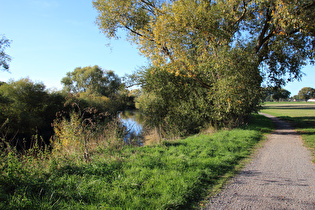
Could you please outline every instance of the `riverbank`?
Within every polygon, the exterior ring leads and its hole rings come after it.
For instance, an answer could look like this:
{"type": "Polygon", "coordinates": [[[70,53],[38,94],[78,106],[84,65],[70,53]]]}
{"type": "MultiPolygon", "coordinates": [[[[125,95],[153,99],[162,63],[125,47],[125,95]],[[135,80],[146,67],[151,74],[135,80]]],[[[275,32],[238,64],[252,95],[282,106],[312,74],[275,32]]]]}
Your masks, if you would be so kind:
{"type": "Polygon", "coordinates": [[[12,152],[5,156],[1,155],[0,197],[1,201],[0,208],[11,209],[21,208],[48,209],[112,208],[151,209],[188,208],[197,207],[202,199],[235,172],[242,160],[250,155],[252,150],[263,137],[263,133],[272,131],[272,126],[269,120],[259,115],[254,115],[252,123],[242,129],[220,131],[211,135],[197,135],[181,140],[164,142],[158,145],[141,147],[126,147],[116,150],[98,147],[91,153],[88,162],[81,158],[70,156],[56,157],[50,156],[49,152],[34,156],[17,157],[12,152]]]}

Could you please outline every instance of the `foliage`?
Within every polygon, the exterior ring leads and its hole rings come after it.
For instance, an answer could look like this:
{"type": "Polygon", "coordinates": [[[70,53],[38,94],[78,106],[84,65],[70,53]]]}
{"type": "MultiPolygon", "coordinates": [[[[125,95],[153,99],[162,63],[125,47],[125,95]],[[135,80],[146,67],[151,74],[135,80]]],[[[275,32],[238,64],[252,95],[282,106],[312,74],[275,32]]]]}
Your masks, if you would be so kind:
{"type": "Polygon", "coordinates": [[[289,91],[282,88],[274,88],[272,92],[273,92],[271,97],[276,101],[280,101],[278,100],[283,99],[285,100],[289,99],[291,93],[289,91]]]}
{"type": "Polygon", "coordinates": [[[254,1],[253,12],[250,16],[250,20],[246,28],[252,35],[248,39],[256,45],[255,50],[259,57],[259,59],[262,63],[262,73],[264,73],[267,78],[270,78],[270,82],[274,84],[285,85],[285,77],[288,81],[299,80],[303,74],[301,71],[301,67],[307,64],[308,60],[312,64],[314,63],[315,53],[314,48],[315,24],[311,21],[314,17],[315,6],[313,1],[309,0],[297,1],[265,0],[263,1],[254,1]]]}
{"type": "Polygon", "coordinates": [[[169,131],[181,130],[181,135],[186,135],[189,133],[196,133],[202,128],[204,124],[209,122],[210,119],[208,114],[211,113],[211,107],[206,105],[210,102],[206,89],[200,88],[200,84],[191,78],[177,76],[169,69],[162,70],[151,67],[152,68],[144,69],[138,73],[146,81],[142,88],[142,94],[136,100],[136,106],[144,115],[146,119],[146,124],[153,128],[158,127],[160,135],[169,131]]]}
{"type": "Polygon", "coordinates": [[[92,123],[89,122],[85,123],[81,122],[82,120],[78,114],[74,112],[70,114],[70,120],[64,119],[66,118],[60,119],[56,119],[54,122],[54,129],[55,137],[52,143],[54,153],[63,153],[64,156],[71,154],[76,156],[80,156],[75,152],[79,152],[85,155],[84,156],[85,160],[89,160],[89,154],[87,146],[86,146],[89,140],[89,136],[91,135],[91,132],[86,132],[86,130],[90,130],[92,123]]]}
{"type": "Polygon", "coordinates": [[[0,86],[1,105],[0,110],[0,122],[1,126],[6,120],[7,122],[1,134],[9,139],[14,138],[14,141],[10,144],[18,144],[20,148],[29,148],[31,143],[32,136],[37,135],[37,134],[43,137],[47,144],[52,133],[51,124],[57,112],[63,108],[64,98],[63,96],[57,93],[50,93],[45,89],[45,85],[41,83],[35,83],[27,78],[16,81],[12,80],[9,82],[0,86]]]}
{"type": "Polygon", "coordinates": [[[280,102],[280,99],[285,100],[289,99],[291,93],[287,90],[279,87],[264,87],[263,90],[263,97],[264,101],[276,101],[280,102]]]}
{"type": "Polygon", "coordinates": [[[181,118],[191,118],[192,123],[202,111],[213,124],[224,125],[238,125],[246,122],[248,114],[259,109],[260,86],[263,76],[271,85],[278,86],[284,85],[286,76],[291,80],[300,79],[302,75],[301,68],[309,61],[314,62],[314,24],[311,20],[315,13],[313,2],[308,0],[286,2],[279,0],[248,1],[240,0],[199,1],[181,0],[174,1],[154,0],[96,0],[92,3],[99,13],[97,21],[101,31],[110,38],[118,38],[118,33],[120,29],[128,31],[130,40],[138,45],[141,53],[150,59],[157,75],[164,75],[168,72],[178,78],[167,79],[167,86],[174,86],[163,97],[158,93],[166,81],[156,79],[160,82],[144,81],[157,85],[145,94],[154,94],[148,103],[158,105],[154,109],[164,108],[159,118],[164,119],[167,115],[174,117],[176,110],[186,110],[198,107],[195,114],[185,115],[181,118]],[[187,78],[195,79],[194,85],[186,87],[174,87],[186,83],[187,78]],[[181,88],[185,93],[189,92],[190,99],[181,100],[183,94],[175,95],[181,88]],[[163,105],[157,104],[155,100],[160,100],[163,105]],[[203,112],[205,108],[200,106],[212,107],[203,112]]]}
{"type": "Polygon", "coordinates": [[[110,38],[118,38],[118,29],[123,29],[129,32],[131,40],[139,45],[140,52],[152,60],[153,65],[165,65],[182,66],[185,74],[189,75],[206,87],[210,87],[213,83],[205,77],[210,67],[206,65],[208,60],[217,61],[217,52],[223,50],[228,53],[231,48],[237,48],[236,44],[240,42],[247,46],[246,50],[257,55],[259,65],[262,61],[265,66],[261,70],[269,80],[278,84],[284,82],[282,78],[287,72],[291,79],[298,79],[301,75],[300,69],[308,59],[314,59],[314,25],[313,21],[315,6],[311,0],[285,2],[280,0],[246,1],[239,0],[217,1],[194,1],[186,0],[174,1],[154,0],[150,1],[144,0],[96,0],[92,3],[99,13],[97,22],[102,32],[110,38]]]}
{"type": "Polygon", "coordinates": [[[121,84],[121,79],[112,71],[104,71],[96,65],[92,67],[90,66],[82,68],[80,67],[76,68],[73,72],[68,72],[66,77],[63,78],[61,82],[64,86],[64,89],[68,92],[75,93],[86,92],[87,94],[91,94],[97,96],[104,96],[109,97],[116,94],[121,84]]]}
{"type": "Polygon", "coordinates": [[[0,133],[1,137],[12,145],[18,145],[18,150],[31,148],[38,140],[43,144],[50,144],[50,139],[54,133],[52,124],[59,112],[69,119],[72,111],[80,112],[80,109],[85,110],[93,108],[93,113],[86,114],[83,118],[88,119],[94,114],[106,113],[102,120],[105,124],[116,117],[118,111],[134,107],[134,96],[129,96],[129,92],[121,83],[120,78],[111,71],[103,72],[98,66],[93,67],[77,68],[72,74],[68,73],[71,77],[64,78],[63,81],[71,81],[69,79],[75,79],[69,85],[64,87],[73,88],[73,92],[80,91],[77,93],[68,93],[65,91],[48,91],[42,82],[33,82],[28,78],[21,79],[17,81],[12,80],[7,83],[0,83],[0,124],[1,128],[0,133]],[[97,81],[99,75],[102,81],[97,81]]]}
{"type": "Polygon", "coordinates": [[[54,130],[54,136],[52,144],[52,154],[54,157],[61,156],[71,159],[75,159],[76,157],[83,159],[87,162],[90,161],[90,154],[94,152],[98,147],[102,146],[108,149],[119,149],[127,143],[124,141],[125,129],[119,121],[113,120],[105,122],[102,118],[107,117],[106,114],[97,114],[97,110],[92,108],[88,108],[80,112],[71,112],[69,119],[62,117],[55,119],[53,124],[54,130]]]}
{"type": "MultiPolygon", "coordinates": [[[[149,147],[126,147],[120,150],[112,150],[111,152],[106,149],[107,145],[100,145],[90,157],[90,162],[86,163],[82,158],[65,156],[57,157],[44,155],[37,158],[30,156],[19,157],[12,152],[5,156],[1,154],[0,193],[0,208],[11,209],[63,209],[67,208],[84,209],[104,208],[157,209],[174,209],[191,208],[197,205],[199,200],[210,191],[216,183],[226,179],[227,175],[235,173],[235,166],[239,164],[241,159],[248,156],[252,147],[262,138],[262,125],[259,121],[248,129],[239,129],[220,132],[214,135],[201,135],[178,141],[165,142],[161,145],[149,147]],[[259,128],[254,126],[259,124],[259,128]]],[[[256,115],[255,120],[263,118],[256,115]]]]}
{"type": "Polygon", "coordinates": [[[300,99],[304,99],[306,102],[310,99],[314,97],[315,97],[315,89],[310,87],[305,87],[303,88],[299,91],[298,95],[300,99]]]}
{"type": "MultiPolygon", "coordinates": [[[[206,126],[210,125],[219,127],[222,126],[234,127],[240,125],[246,121],[251,112],[257,110],[257,106],[260,101],[261,92],[260,87],[255,81],[261,78],[256,73],[255,68],[245,74],[241,71],[231,68],[225,68],[217,72],[221,77],[213,81],[213,86],[209,89],[204,88],[194,78],[183,75],[179,75],[170,67],[165,67],[164,69],[153,67],[138,71],[138,82],[142,82],[142,95],[136,99],[136,106],[147,118],[146,123],[153,127],[161,128],[165,130],[179,130],[182,135],[197,133],[206,126]]],[[[230,61],[242,65],[247,61],[237,59],[236,51],[230,61]]],[[[224,60],[222,60],[222,67],[229,64],[224,64],[224,60]]],[[[247,65],[249,70],[251,65],[247,65]]]]}
{"type": "Polygon", "coordinates": [[[3,70],[8,71],[9,68],[9,64],[7,64],[11,61],[11,57],[5,53],[5,49],[10,46],[11,41],[6,38],[5,36],[1,35],[0,36],[1,36],[0,41],[0,69],[3,70]]]}
{"type": "Polygon", "coordinates": [[[92,95],[85,92],[78,93],[76,94],[68,93],[65,104],[66,107],[72,107],[78,111],[80,109],[95,108],[96,113],[107,113],[108,118],[115,118],[118,112],[124,110],[129,109],[133,109],[135,105],[134,104],[134,97],[127,96],[129,92],[130,91],[127,90],[123,91],[119,91],[117,95],[113,96],[110,98],[105,96],[97,95],[92,95]]]}
{"type": "Polygon", "coordinates": [[[295,95],[291,98],[295,101],[299,101],[300,100],[300,96],[296,95],[295,95]]]}
{"type": "Polygon", "coordinates": [[[271,87],[262,87],[262,93],[263,101],[272,101],[273,88],[271,87]]]}
{"type": "Polygon", "coordinates": [[[113,115],[117,115],[117,111],[121,111],[129,108],[130,109],[134,108],[134,96],[129,95],[129,91],[121,81],[121,78],[112,71],[103,71],[100,67],[96,65],[92,67],[88,66],[83,68],[79,67],[72,72],[68,72],[66,77],[63,78],[61,82],[64,86],[64,91],[68,93],[67,104],[77,103],[80,108],[84,109],[88,107],[93,107],[97,109],[99,113],[106,112],[113,115]]]}

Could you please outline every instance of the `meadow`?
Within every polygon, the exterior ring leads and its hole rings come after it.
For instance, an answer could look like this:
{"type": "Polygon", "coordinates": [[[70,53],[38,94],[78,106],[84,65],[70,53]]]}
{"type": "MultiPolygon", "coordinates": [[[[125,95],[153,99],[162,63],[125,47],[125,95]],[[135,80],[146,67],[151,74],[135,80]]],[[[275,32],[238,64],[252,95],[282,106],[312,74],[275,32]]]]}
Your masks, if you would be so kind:
{"type": "Polygon", "coordinates": [[[310,148],[314,157],[313,161],[315,164],[315,103],[309,102],[308,103],[304,102],[282,102],[278,103],[274,102],[265,103],[261,112],[269,114],[280,118],[290,122],[301,136],[306,147],[310,148]]]}
{"type": "Polygon", "coordinates": [[[242,166],[243,162],[252,154],[259,141],[264,138],[264,134],[272,131],[273,127],[270,120],[260,115],[254,115],[250,124],[237,129],[220,131],[210,134],[201,134],[178,140],[166,141],[156,145],[139,147],[127,146],[120,148],[109,148],[100,144],[90,151],[89,161],[80,156],[66,153],[59,155],[49,150],[35,153],[31,151],[22,155],[15,153],[14,149],[10,149],[0,154],[0,209],[105,209],[109,208],[126,209],[188,209],[200,207],[203,200],[217,189],[242,166]]]}

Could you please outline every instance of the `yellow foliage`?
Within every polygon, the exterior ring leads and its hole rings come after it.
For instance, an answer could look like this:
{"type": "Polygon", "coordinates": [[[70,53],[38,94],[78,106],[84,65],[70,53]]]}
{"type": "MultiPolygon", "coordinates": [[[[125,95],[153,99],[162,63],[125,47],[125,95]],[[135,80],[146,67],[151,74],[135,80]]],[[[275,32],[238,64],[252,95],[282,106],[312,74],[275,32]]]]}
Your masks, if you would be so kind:
{"type": "Polygon", "coordinates": [[[53,147],[55,152],[70,153],[74,151],[79,149],[83,146],[84,142],[84,135],[83,128],[81,124],[80,119],[77,113],[72,113],[70,117],[70,121],[64,118],[60,120],[55,120],[54,124],[54,130],[55,134],[54,138],[53,147]]]}

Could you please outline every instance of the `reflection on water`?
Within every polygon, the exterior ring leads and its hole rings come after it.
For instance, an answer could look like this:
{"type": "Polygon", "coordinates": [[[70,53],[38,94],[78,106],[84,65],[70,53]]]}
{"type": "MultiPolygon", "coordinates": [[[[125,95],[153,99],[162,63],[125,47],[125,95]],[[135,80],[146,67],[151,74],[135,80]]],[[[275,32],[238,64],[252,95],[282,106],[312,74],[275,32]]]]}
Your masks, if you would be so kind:
{"type": "Polygon", "coordinates": [[[121,121],[126,128],[126,129],[128,132],[125,138],[126,141],[129,141],[132,137],[136,136],[140,136],[143,129],[143,126],[144,118],[139,112],[135,111],[123,111],[119,113],[119,117],[121,121]]]}

